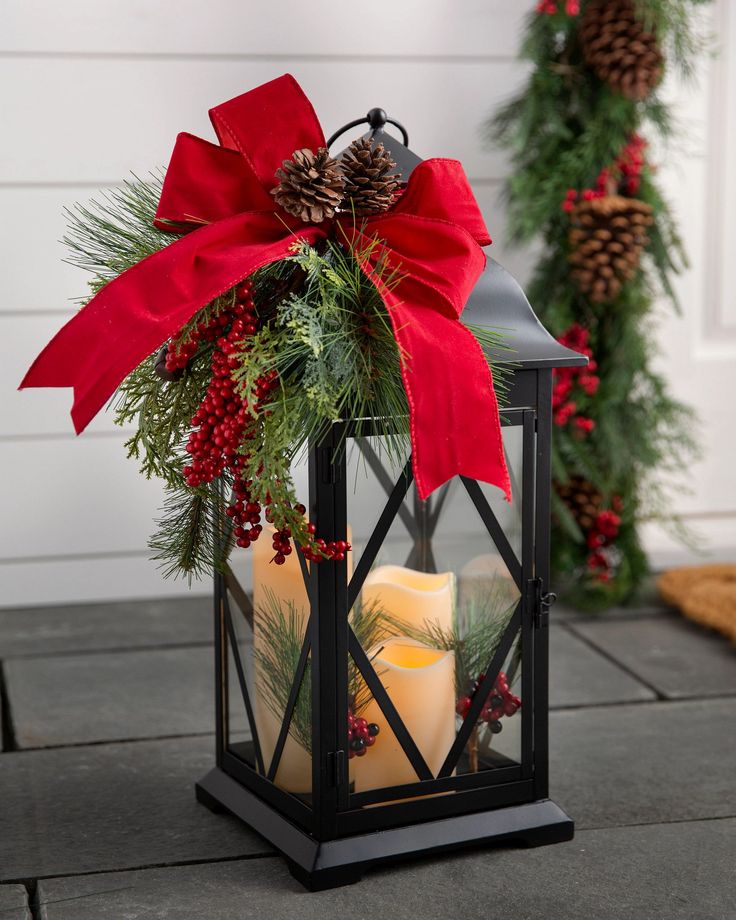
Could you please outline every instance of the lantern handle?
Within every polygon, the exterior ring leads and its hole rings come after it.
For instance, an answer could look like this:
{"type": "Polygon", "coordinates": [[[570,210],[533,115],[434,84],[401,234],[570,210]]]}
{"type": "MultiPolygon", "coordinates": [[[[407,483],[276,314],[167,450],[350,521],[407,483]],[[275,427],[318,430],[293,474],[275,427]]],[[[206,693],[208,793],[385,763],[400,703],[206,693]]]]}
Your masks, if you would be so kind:
{"type": "Polygon", "coordinates": [[[372,108],[365,117],[352,121],[345,125],[333,134],[327,141],[327,147],[330,148],[335,141],[343,134],[347,131],[362,124],[368,124],[373,132],[383,131],[385,125],[390,124],[398,128],[402,136],[402,142],[405,147],[409,148],[409,140],[408,133],[404,126],[396,120],[388,117],[387,113],[382,108],[372,108]]]}

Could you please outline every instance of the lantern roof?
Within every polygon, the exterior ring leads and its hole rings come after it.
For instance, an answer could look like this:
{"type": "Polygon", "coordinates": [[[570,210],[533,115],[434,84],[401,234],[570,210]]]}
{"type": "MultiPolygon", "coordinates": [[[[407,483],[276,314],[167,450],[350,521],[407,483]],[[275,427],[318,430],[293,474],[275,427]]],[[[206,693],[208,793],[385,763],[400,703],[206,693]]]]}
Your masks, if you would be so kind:
{"type": "Polygon", "coordinates": [[[511,363],[522,368],[540,368],[582,366],[588,364],[588,359],[583,355],[559,343],[547,330],[538,319],[520,285],[510,273],[492,258],[488,258],[486,266],[470,296],[462,315],[462,321],[468,324],[484,326],[498,331],[503,338],[503,347],[491,356],[496,363],[511,363]]]}
{"type": "MultiPolygon", "coordinates": [[[[465,323],[487,327],[498,331],[503,338],[503,345],[492,357],[495,362],[512,364],[519,368],[545,368],[583,366],[588,360],[585,356],[562,345],[548,332],[537,317],[521,287],[514,277],[496,261],[489,257],[485,269],[471,294],[462,316],[465,323]]],[[[397,164],[397,170],[405,181],[422,159],[408,147],[408,132],[400,123],[389,117],[384,109],[372,108],[364,118],[353,121],[336,132],[327,142],[330,147],[346,130],[368,123],[370,130],[363,136],[374,144],[381,143],[397,164]],[[385,130],[387,124],[394,125],[402,135],[401,141],[385,130]]],[[[344,150],[337,154],[338,159],[344,155],[344,150]]]]}

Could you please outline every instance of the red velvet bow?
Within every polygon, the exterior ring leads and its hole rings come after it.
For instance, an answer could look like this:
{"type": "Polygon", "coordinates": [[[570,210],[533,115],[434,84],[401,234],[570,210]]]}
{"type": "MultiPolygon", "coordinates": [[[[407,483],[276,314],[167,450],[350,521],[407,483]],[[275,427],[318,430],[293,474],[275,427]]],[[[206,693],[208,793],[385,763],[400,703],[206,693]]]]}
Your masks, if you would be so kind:
{"type": "Polygon", "coordinates": [[[275,169],[298,148],[318,148],[326,142],[311,104],[293,78],[287,74],[211,110],[210,115],[220,146],[180,133],[169,164],[155,221],[158,228],[174,232],[195,229],[138,263],[103,288],[51,341],[27,372],[21,387],[74,386],[72,417],[77,434],[85,428],[129,372],[179,330],[197,310],[263,266],[288,255],[296,237],[312,244],[333,232],[344,244],[365,252],[366,238],[374,243],[370,261],[362,269],[375,282],[388,309],[402,356],[402,375],[409,405],[415,479],[421,499],[457,473],[497,485],[510,495],[509,479],[503,452],[497,404],[490,371],[478,342],[458,318],[486,261],[480,246],[491,242],[460,162],[434,158],[417,165],[400,200],[388,211],[356,228],[353,219],[337,218],[337,226],[304,224],[276,210],[269,190],[276,184],[275,169]],[[389,292],[373,274],[374,259],[383,258],[401,273],[400,283],[389,292]]]}

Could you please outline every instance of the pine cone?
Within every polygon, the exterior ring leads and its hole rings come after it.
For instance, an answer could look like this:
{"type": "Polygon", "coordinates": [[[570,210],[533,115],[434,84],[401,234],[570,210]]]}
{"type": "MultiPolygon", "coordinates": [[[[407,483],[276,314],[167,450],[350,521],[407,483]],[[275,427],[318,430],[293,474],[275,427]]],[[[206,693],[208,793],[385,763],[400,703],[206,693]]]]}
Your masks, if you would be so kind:
{"type": "Polygon", "coordinates": [[[307,148],[296,150],[290,160],[284,160],[281,167],[275,172],[279,183],[271,192],[277,204],[289,213],[306,222],[319,223],[333,216],[343,197],[344,180],[337,161],[330,157],[327,149],[321,146],[316,153],[307,148]]]}
{"type": "Polygon", "coordinates": [[[615,91],[633,100],[641,100],[648,96],[661,80],[663,72],[663,60],[656,35],[646,30],[642,21],[638,18],[634,0],[589,0],[585,8],[580,28],[583,56],[586,63],[599,79],[607,83],[615,91]]]}
{"type": "Polygon", "coordinates": [[[603,496],[590,481],[579,475],[574,475],[565,483],[554,482],[554,488],[558,495],[567,507],[583,533],[587,533],[591,529],[598,514],[603,508],[603,496]]]}
{"type": "Polygon", "coordinates": [[[373,145],[369,139],[361,138],[352,143],[342,158],[341,165],[345,178],[345,208],[352,208],[356,215],[365,216],[376,214],[389,208],[400,185],[400,176],[392,172],[397,165],[381,143],[373,145]]]}
{"type": "Polygon", "coordinates": [[[572,275],[582,292],[594,303],[609,301],[617,297],[624,282],[631,280],[636,271],[644,248],[649,242],[645,229],[653,223],[652,208],[642,201],[617,195],[608,196],[581,201],[571,213],[572,225],[569,236],[570,250],[568,258],[573,268],[572,275]]]}

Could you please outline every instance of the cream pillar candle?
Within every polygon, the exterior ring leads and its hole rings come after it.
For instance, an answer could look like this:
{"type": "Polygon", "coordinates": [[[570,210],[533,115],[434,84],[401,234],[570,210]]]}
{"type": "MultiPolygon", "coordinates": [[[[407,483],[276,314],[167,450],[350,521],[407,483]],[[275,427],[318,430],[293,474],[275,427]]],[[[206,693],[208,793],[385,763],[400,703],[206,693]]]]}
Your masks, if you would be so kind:
{"type": "MultiPolygon", "coordinates": [[[[258,628],[258,611],[266,606],[275,598],[282,606],[285,616],[289,617],[292,604],[300,625],[300,633],[304,635],[309,615],[309,601],[296,549],[287,558],[281,567],[272,563],[274,552],[272,548],[273,527],[265,527],[259,540],[251,546],[253,568],[254,650],[258,650],[267,639],[258,628]]],[[[275,779],[276,785],[290,792],[299,793],[312,793],[312,766],[310,754],[289,734],[286,740],[275,779]]],[[[255,672],[254,714],[266,771],[273,756],[281,727],[281,720],[274,714],[267,699],[263,681],[256,663],[255,672]]],[[[348,581],[352,574],[352,557],[348,554],[348,581]]],[[[352,537],[348,528],[348,543],[352,537]]],[[[308,686],[303,692],[311,692],[308,686]]]]}
{"type": "Polygon", "coordinates": [[[296,549],[289,555],[283,565],[278,566],[271,561],[275,555],[272,545],[274,530],[273,526],[266,526],[259,538],[248,551],[251,555],[253,568],[253,606],[256,611],[268,606],[270,593],[283,605],[284,613],[288,614],[288,604],[292,604],[305,623],[309,613],[309,602],[296,549]]]}
{"type": "MultiPolygon", "coordinates": [[[[395,636],[368,653],[387,692],[433,775],[438,773],[455,738],[454,652],[431,648],[411,639],[395,636]]],[[[419,779],[376,701],[372,699],[361,714],[370,722],[375,722],[380,729],[376,742],[363,757],[353,759],[356,792],[414,782],[419,779]]]]}
{"type": "Polygon", "coordinates": [[[391,615],[401,619],[414,628],[421,628],[426,620],[435,621],[445,632],[452,629],[455,586],[455,577],[453,572],[437,573],[426,573],[395,565],[385,565],[373,569],[367,576],[362,589],[363,604],[374,603],[391,615]]]}
{"type": "MultiPolygon", "coordinates": [[[[258,540],[251,547],[253,569],[254,651],[258,650],[267,639],[258,628],[258,611],[268,607],[270,601],[275,598],[282,606],[285,616],[289,617],[291,604],[300,622],[302,635],[306,627],[309,611],[309,602],[299,561],[295,550],[288,556],[284,565],[278,566],[272,563],[274,552],[272,548],[273,527],[266,527],[258,540]]],[[[311,793],[311,755],[289,734],[285,743],[275,781],[278,786],[294,793],[311,793]]],[[[273,712],[265,696],[264,685],[256,663],[255,677],[254,712],[264,763],[267,771],[273,755],[281,726],[281,721],[273,712]]]]}

